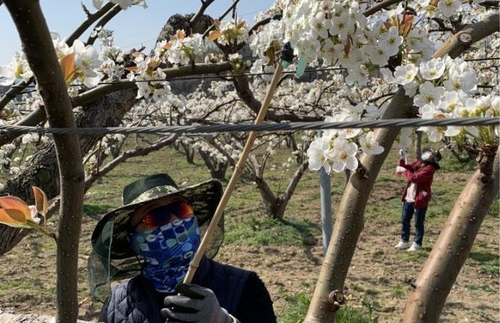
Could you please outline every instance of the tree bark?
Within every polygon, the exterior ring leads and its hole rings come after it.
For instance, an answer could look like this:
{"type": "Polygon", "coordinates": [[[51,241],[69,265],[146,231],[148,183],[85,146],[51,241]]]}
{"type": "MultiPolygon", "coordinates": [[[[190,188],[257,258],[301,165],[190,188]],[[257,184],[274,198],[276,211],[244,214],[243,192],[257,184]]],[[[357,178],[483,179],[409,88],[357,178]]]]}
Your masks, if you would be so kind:
{"type": "Polygon", "coordinates": [[[465,50],[469,49],[472,44],[496,32],[500,31],[500,14],[496,13],[491,15],[484,20],[473,24],[467,25],[459,32],[451,37],[434,53],[433,57],[444,57],[447,53],[450,57],[455,58],[462,54],[465,50]]]}
{"type": "Polygon", "coordinates": [[[415,288],[410,295],[404,316],[404,322],[413,323],[424,322],[429,323],[438,322],[441,313],[448,295],[461,269],[468,257],[480,227],[491,205],[499,195],[499,153],[496,147],[488,147],[482,151],[482,164],[469,181],[458,198],[438,238],[415,283],[415,288]]]}
{"type": "Polygon", "coordinates": [[[308,169],[309,162],[306,160],[301,163],[297,168],[285,191],[281,196],[279,201],[277,210],[273,215],[275,218],[282,219],[284,218],[285,211],[288,204],[293,195],[298,184],[303,175],[308,169]]]}
{"type": "MultiPolygon", "coordinates": [[[[38,147],[31,160],[24,165],[21,173],[7,182],[3,190],[0,191],[0,195],[4,195],[8,194],[17,196],[27,201],[33,201],[32,197],[31,186],[38,186],[46,193],[48,198],[51,199],[59,195],[60,189],[59,172],[58,170],[54,143],[49,143],[38,147]]],[[[135,98],[136,94],[136,90],[123,90],[98,99],[84,106],[81,110],[76,113],[76,122],[79,127],[118,127],[124,115],[137,101],[135,98]]],[[[10,227],[0,224],[0,256],[10,250],[26,236],[30,231],[10,227]]],[[[103,135],[95,136],[80,136],[80,142],[82,154],[86,154],[103,135]]]]}
{"type": "MultiPolygon", "coordinates": [[[[348,181],[337,212],[337,219],[334,226],[330,243],[326,252],[314,293],[304,323],[314,323],[333,322],[340,303],[342,296],[344,283],[359,237],[363,228],[365,207],[376,178],[391,148],[393,143],[400,131],[400,128],[381,128],[376,133],[376,137],[380,145],[384,147],[384,153],[377,155],[363,155],[360,161],[362,167],[351,174],[348,181]]],[[[412,110],[412,99],[404,94],[404,89],[400,88],[392,100],[382,119],[404,118],[412,110]]]]}
{"type": "MultiPolygon", "coordinates": [[[[84,174],[79,139],[76,134],[53,134],[53,138],[57,159],[59,173],[61,198],[60,213],[61,215],[56,238],[57,246],[57,322],[76,322],[78,315],[78,297],[77,293],[78,271],[78,255],[83,207],[84,183],[84,174]]],[[[37,87],[43,101],[48,122],[51,128],[77,128],[65,80],[54,47],[47,45],[52,44],[52,39],[38,1],[27,0],[5,1],[5,3],[12,17],[20,36],[26,57],[37,83],[37,87]]]]}

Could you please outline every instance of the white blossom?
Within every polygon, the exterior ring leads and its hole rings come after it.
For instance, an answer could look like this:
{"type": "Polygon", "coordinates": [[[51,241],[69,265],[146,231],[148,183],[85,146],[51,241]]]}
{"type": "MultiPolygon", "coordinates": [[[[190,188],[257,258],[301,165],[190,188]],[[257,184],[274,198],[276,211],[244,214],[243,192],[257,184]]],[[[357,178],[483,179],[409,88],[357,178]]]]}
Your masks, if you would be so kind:
{"type": "Polygon", "coordinates": [[[441,13],[446,17],[450,17],[459,9],[462,2],[461,0],[440,0],[438,3],[438,7],[441,13]]]}
{"type": "Polygon", "coordinates": [[[432,83],[427,81],[419,86],[419,92],[414,98],[414,104],[419,107],[421,107],[426,104],[433,103],[437,103],[441,98],[445,92],[445,88],[440,86],[436,86],[432,83]]]}
{"type": "Polygon", "coordinates": [[[308,162],[309,160],[309,166],[308,166],[310,170],[314,170],[316,171],[324,167],[326,173],[330,173],[331,169],[330,163],[324,154],[329,150],[329,142],[323,137],[321,138],[316,138],[310,145],[307,151],[307,156],[309,157],[308,162]]]}
{"type": "Polygon", "coordinates": [[[444,61],[440,58],[434,58],[434,59],[424,62],[421,63],[419,67],[420,73],[420,74],[424,80],[430,81],[438,79],[442,76],[445,70],[446,66],[444,61]]]}
{"type": "Polygon", "coordinates": [[[336,172],[340,172],[348,169],[353,171],[357,169],[358,165],[358,160],[356,156],[357,152],[357,145],[354,143],[341,138],[334,139],[333,149],[326,152],[325,155],[332,163],[332,170],[336,172]]]}
{"type": "Polygon", "coordinates": [[[392,56],[396,55],[399,51],[399,47],[403,44],[403,37],[399,35],[398,28],[395,26],[391,26],[387,32],[382,34],[378,44],[380,49],[382,49],[388,56],[392,56]]]}
{"type": "Polygon", "coordinates": [[[374,135],[373,131],[369,131],[365,136],[360,137],[359,142],[360,140],[360,150],[369,155],[376,155],[382,153],[385,149],[381,146],[380,146],[374,135]]]}
{"type": "Polygon", "coordinates": [[[85,46],[82,41],[76,39],[73,44],[73,48],[75,55],[75,66],[82,72],[78,74],[78,79],[85,85],[88,87],[95,87],[98,83],[100,78],[100,74],[96,71],[100,66],[102,62],[99,57],[98,53],[94,47],[90,45],[85,46]]]}

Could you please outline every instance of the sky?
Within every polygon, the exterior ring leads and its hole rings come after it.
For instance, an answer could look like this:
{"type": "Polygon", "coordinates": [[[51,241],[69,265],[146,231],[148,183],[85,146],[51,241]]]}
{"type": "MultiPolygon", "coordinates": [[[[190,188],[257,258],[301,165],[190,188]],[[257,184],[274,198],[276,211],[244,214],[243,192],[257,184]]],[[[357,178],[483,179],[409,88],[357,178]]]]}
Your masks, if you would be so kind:
{"type": "MultiPolygon", "coordinates": [[[[177,13],[186,14],[197,12],[201,4],[201,0],[147,0],[148,8],[136,6],[121,11],[112,21],[107,24],[106,28],[114,31],[115,44],[125,50],[133,48],[138,48],[142,45],[146,46],[145,52],[149,52],[152,48],[161,29],[165,24],[169,17],[177,13]]],[[[80,4],[85,4],[92,13],[94,9],[91,0],[40,0],[41,5],[50,31],[59,33],[62,38],[68,37],[86,18],[80,4]]],[[[5,5],[0,5],[0,65],[5,65],[9,63],[16,52],[21,52],[21,44],[17,31],[10,15],[5,5]]],[[[265,10],[273,4],[274,0],[240,0],[237,7],[237,14],[248,21],[249,25],[253,25],[255,14],[265,10]]],[[[223,14],[234,0],[216,0],[205,12],[215,18],[223,14]]],[[[81,39],[85,41],[86,37],[81,39]]]]}

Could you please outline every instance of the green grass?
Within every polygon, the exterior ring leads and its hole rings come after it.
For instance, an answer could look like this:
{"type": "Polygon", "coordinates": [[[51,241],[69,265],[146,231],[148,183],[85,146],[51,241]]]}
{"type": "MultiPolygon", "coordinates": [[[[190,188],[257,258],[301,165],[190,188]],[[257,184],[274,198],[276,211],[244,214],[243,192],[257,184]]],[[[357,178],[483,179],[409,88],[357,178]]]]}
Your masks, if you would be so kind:
{"type": "MultiPolygon", "coordinates": [[[[335,323],[378,323],[378,318],[374,313],[374,309],[371,303],[364,303],[362,308],[351,308],[348,302],[347,304],[340,307],[336,314],[335,319],[335,323]]],[[[306,295],[300,294],[293,297],[288,298],[290,308],[280,316],[279,323],[298,323],[303,321],[309,307],[310,301],[310,297],[306,295]]]]}
{"type": "Polygon", "coordinates": [[[228,244],[265,245],[311,245],[315,243],[315,236],[319,235],[321,229],[318,225],[308,221],[286,220],[275,219],[269,216],[259,217],[251,216],[241,217],[241,221],[229,222],[226,227],[225,243],[228,244]]]}
{"type": "Polygon", "coordinates": [[[497,289],[491,286],[487,285],[471,285],[469,284],[465,286],[467,290],[476,291],[482,291],[490,293],[496,293],[497,291],[497,289]]]}
{"type": "Polygon", "coordinates": [[[439,161],[439,165],[441,166],[441,171],[448,172],[472,171],[475,170],[476,165],[477,165],[475,160],[474,159],[468,162],[462,163],[464,162],[459,162],[453,155],[452,157],[451,153],[445,155],[442,160],[439,161]]]}
{"type": "Polygon", "coordinates": [[[488,211],[487,216],[489,216],[499,218],[500,216],[500,196],[497,197],[497,198],[492,204],[489,210],[488,211]]]}
{"type": "Polygon", "coordinates": [[[83,214],[89,216],[97,216],[101,215],[105,213],[110,209],[111,209],[116,206],[111,205],[95,204],[89,203],[85,203],[83,209],[83,214]]]}
{"type": "Polygon", "coordinates": [[[485,273],[493,275],[500,278],[500,258],[497,251],[496,253],[481,251],[473,251],[469,255],[469,259],[477,263],[481,270],[485,273]]]}
{"type": "Polygon", "coordinates": [[[392,295],[396,298],[400,298],[404,296],[407,293],[405,289],[400,285],[396,286],[393,289],[392,295]]]}

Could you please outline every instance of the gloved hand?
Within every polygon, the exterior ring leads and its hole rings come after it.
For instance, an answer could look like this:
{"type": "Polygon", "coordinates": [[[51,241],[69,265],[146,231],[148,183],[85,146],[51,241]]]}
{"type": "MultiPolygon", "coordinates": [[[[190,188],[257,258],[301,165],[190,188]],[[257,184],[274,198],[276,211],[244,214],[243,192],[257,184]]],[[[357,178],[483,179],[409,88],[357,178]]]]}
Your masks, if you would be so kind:
{"type": "Polygon", "coordinates": [[[406,158],[406,154],[405,149],[401,148],[399,150],[399,155],[400,159],[404,159],[406,158]]]}
{"type": "Polygon", "coordinates": [[[402,173],[406,170],[405,168],[401,166],[397,166],[396,169],[396,173],[402,173]]]}
{"type": "Polygon", "coordinates": [[[233,321],[226,310],[220,306],[218,301],[212,290],[193,284],[188,284],[182,283],[177,285],[176,290],[179,294],[165,297],[164,302],[165,307],[160,310],[164,318],[168,319],[168,323],[183,322],[196,323],[194,322],[229,323],[233,321]]]}

